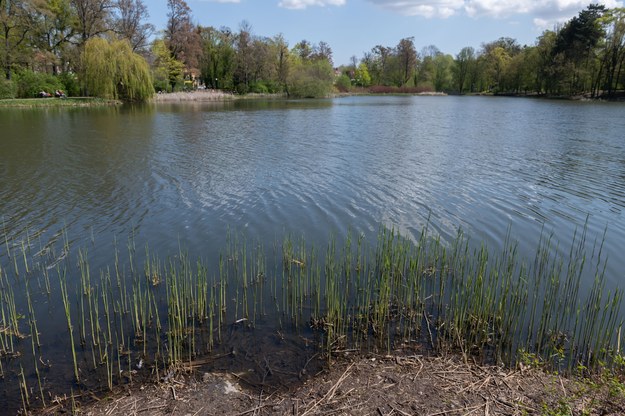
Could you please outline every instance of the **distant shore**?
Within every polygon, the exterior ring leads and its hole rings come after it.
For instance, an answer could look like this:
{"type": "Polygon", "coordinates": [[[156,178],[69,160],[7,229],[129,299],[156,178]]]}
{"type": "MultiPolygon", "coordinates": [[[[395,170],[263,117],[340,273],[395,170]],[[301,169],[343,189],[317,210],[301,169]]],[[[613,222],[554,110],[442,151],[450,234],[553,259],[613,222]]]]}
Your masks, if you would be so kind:
{"type": "Polygon", "coordinates": [[[0,102],[0,108],[14,107],[21,108],[28,108],[43,107],[47,108],[60,107],[84,107],[110,105],[120,105],[122,102],[118,100],[109,100],[100,98],[86,97],[55,98],[51,97],[49,98],[1,99],[0,102]]]}
{"type": "Polygon", "coordinates": [[[286,98],[285,94],[257,94],[253,93],[242,95],[235,94],[228,91],[207,89],[208,90],[200,90],[185,92],[161,93],[155,94],[151,101],[157,103],[193,102],[207,102],[224,101],[244,99],[256,99],[260,98],[265,99],[277,99],[286,98]]]}
{"type": "Polygon", "coordinates": [[[158,103],[186,102],[191,101],[201,102],[206,101],[216,101],[231,100],[236,98],[235,94],[218,90],[198,90],[200,91],[161,93],[156,93],[150,101],[158,103]]]}

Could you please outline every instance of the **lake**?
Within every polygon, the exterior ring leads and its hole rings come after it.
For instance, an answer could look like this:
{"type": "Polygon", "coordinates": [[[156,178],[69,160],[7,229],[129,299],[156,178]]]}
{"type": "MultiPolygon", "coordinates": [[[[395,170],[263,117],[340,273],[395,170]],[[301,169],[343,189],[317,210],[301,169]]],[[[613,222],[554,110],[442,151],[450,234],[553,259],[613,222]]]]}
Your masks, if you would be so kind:
{"type": "MultiPolygon", "coordinates": [[[[227,246],[229,231],[269,246],[281,243],[285,235],[305,236],[306,241],[323,248],[333,236],[344,236],[348,229],[373,241],[383,225],[416,240],[426,225],[444,241],[452,241],[460,227],[476,246],[501,247],[509,234],[518,244],[521,255],[532,259],[541,234],[552,234],[561,253],[568,254],[572,238],[586,227],[588,252],[603,241],[607,287],[624,289],[625,191],[625,105],[617,103],[580,102],[494,97],[459,97],[368,96],[304,101],[243,100],[223,102],[65,109],[0,109],[0,213],[3,239],[0,243],[0,263],[5,271],[18,267],[10,252],[21,254],[25,240],[35,253],[65,242],[72,247],[87,247],[94,276],[114,262],[114,244],[124,247],[131,235],[140,254],[146,245],[163,260],[184,248],[193,257],[213,259],[227,246]]],[[[66,337],[63,313],[41,300],[40,319],[66,337]]]]}

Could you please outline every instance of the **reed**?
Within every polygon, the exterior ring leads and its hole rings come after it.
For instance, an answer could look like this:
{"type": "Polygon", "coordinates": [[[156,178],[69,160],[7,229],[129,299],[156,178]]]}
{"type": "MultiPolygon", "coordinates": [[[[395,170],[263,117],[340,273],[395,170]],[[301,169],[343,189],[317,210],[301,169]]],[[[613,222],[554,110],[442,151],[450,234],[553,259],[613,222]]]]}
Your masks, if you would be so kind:
{"type": "Polygon", "coordinates": [[[78,382],[80,379],[78,368],[78,364],[75,347],[71,314],[68,291],[67,290],[66,273],[65,269],[61,270],[57,269],[57,273],[59,274],[59,280],[62,300],[63,300],[64,309],[67,322],[67,326],[70,339],[70,346],[72,354],[74,373],[75,380],[78,382]]]}
{"type": "MultiPolygon", "coordinates": [[[[84,387],[91,377],[80,378],[81,372],[94,371],[109,390],[117,383],[132,381],[132,373],[145,364],[161,375],[212,351],[236,325],[254,329],[261,318],[280,330],[313,331],[320,350],[330,357],[345,349],[370,349],[388,352],[401,343],[421,342],[436,351],[455,350],[513,366],[521,350],[535,355],[559,371],[573,371],[579,363],[591,370],[620,357],[620,329],[623,325],[622,290],[606,290],[606,261],[600,241],[589,254],[585,227],[563,251],[550,233],[543,232],[538,239],[534,258],[522,259],[510,234],[497,251],[472,241],[461,231],[448,243],[425,228],[416,239],[409,239],[392,229],[381,227],[373,244],[350,230],[341,239],[333,235],[322,249],[290,235],[272,246],[270,256],[262,245],[249,243],[245,236],[229,232],[228,242],[215,265],[193,258],[181,247],[175,255],[161,259],[145,244],[145,251],[138,257],[134,235],[129,238],[123,255],[114,240],[112,265],[99,270],[99,279],[93,279],[87,249],[76,250],[77,262],[63,261],[71,252],[65,232],[60,256],[52,255],[54,268],[28,258],[31,236],[27,235],[21,244],[24,278],[8,279],[16,254],[7,257],[7,267],[0,266],[0,375],[6,374],[7,364],[17,376],[24,406],[30,406],[26,386],[27,377],[36,377],[43,404],[45,393],[38,364],[46,328],[38,328],[34,305],[41,294],[51,303],[59,297],[63,305],[75,382],[84,387]],[[30,352],[22,346],[20,328],[25,317],[30,328],[30,352]],[[19,299],[25,299],[27,313],[21,313],[19,299]],[[76,350],[75,334],[82,347],[81,357],[76,350]],[[90,362],[93,369],[79,368],[79,363],[90,362]],[[60,292],[49,282],[58,278],[60,292]],[[31,285],[41,275],[43,284],[31,285]]],[[[11,240],[4,234],[5,245],[11,240]]]]}

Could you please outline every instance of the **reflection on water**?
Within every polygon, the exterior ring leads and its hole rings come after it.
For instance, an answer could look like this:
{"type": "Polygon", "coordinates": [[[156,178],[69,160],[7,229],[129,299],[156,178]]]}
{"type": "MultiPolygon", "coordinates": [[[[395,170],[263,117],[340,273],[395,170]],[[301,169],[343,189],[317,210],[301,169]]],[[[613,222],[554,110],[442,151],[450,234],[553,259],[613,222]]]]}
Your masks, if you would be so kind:
{"type": "Polygon", "coordinates": [[[588,219],[591,236],[600,236],[608,226],[606,249],[610,255],[609,280],[617,284],[625,268],[617,243],[625,240],[625,144],[620,136],[625,126],[623,105],[476,97],[351,97],[316,101],[240,101],[90,109],[0,110],[2,134],[0,206],[6,234],[14,238],[25,230],[42,231],[42,239],[66,227],[72,240],[86,236],[107,243],[134,230],[137,236],[164,252],[175,251],[180,242],[206,253],[221,246],[227,227],[243,229],[253,238],[273,240],[287,231],[303,232],[309,240],[324,243],[331,232],[343,233],[348,226],[372,236],[382,222],[415,237],[429,218],[436,231],[448,239],[460,226],[476,238],[498,246],[510,226],[512,235],[529,254],[543,226],[565,241],[588,219]]]}

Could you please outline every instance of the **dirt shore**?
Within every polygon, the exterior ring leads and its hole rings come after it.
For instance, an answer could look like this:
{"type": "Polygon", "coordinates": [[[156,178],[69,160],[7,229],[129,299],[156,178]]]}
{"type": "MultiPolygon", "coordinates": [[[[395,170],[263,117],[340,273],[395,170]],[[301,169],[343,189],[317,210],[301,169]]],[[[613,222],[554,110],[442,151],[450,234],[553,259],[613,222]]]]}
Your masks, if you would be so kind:
{"type": "MultiPolygon", "coordinates": [[[[217,372],[203,372],[201,368],[179,373],[165,382],[132,386],[106,397],[93,397],[93,404],[78,406],[77,413],[90,416],[103,415],[179,415],[183,416],[204,415],[412,415],[438,416],[451,415],[547,415],[551,416],[580,415],[625,415],[625,397],[623,391],[610,383],[578,378],[567,378],[535,368],[506,369],[493,366],[483,366],[457,355],[430,357],[403,351],[391,356],[344,354],[318,373],[304,376],[300,382],[276,388],[247,384],[245,373],[217,372]]],[[[62,414],[72,411],[68,400],[41,413],[45,415],[62,414]]]]}

